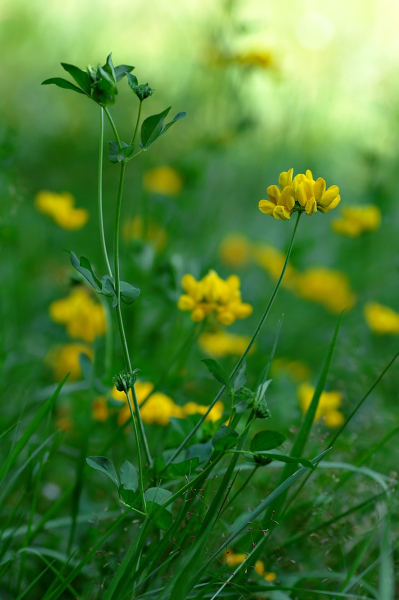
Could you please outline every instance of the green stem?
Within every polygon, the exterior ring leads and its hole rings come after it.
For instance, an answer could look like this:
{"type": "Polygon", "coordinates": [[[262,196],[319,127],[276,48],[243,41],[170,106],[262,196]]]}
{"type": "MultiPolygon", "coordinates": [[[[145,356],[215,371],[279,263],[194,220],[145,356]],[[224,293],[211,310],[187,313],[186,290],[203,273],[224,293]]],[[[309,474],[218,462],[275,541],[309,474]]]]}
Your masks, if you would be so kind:
{"type": "MultiPolygon", "coordinates": [[[[256,329],[246,349],[236,364],[230,376],[231,380],[235,376],[255,342],[265,322],[276,297],[282,282],[291,253],[295,238],[300,218],[302,213],[298,211],[297,217],[282,270],[273,292],[264,312],[256,329]]],[[[226,385],[222,387],[202,417],[187,436],[169,459],[165,466],[168,466],[177,457],[205,420],[207,416],[226,389],[226,385]]]]}
{"type": "Polygon", "coordinates": [[[105,114],[106,114],[114,133],[116,140],[119,149],[123,148],[122,147],[119,135],[114,122],[108,108],[106,107],[104,108],[105,114]]]}
{"type": "Polygon", "coordinates": [[[98,176],[98,206],[99,220],[100,236],[103,254],[106,264],[109,275],[112,277],[112,271],[109,260],[107,250],[104,230],[103,209],[102,170],[103,172],[103,155],[104,133],[104,110],[101,106],[100,111],[100,130],[99,153],[98,176]]]}
{"type": "Polygon", "coordinates": [[[146,507],[146,503],[144,493],[143,472],[141,456],[140,442],[138,432],[136,421],[133,410],[129,394],[128,392],[125,392],[130,411],[134,432],[137,448],[137,452],[139,475],[139,485],[142,504],[144,508],[145,514],[147,510],[146,507]]]}
{"type": "Polygon", "coordinates": [[[142,100],[140,100],[139,105],[138,113],[137,117],[134,132],[131,141],[130,145],[133,145],[135,140],[138,129],[139,124],[141,116],[142,106],[142,100]]]}
{"type": "MultiPolygon", "coordinates": [[[[119,253],[119,244],[120,222],[123,187],[126,167],[126,163],[122,161],[121,168],[117,202],[114,235],[114,269],[116,301],[116,312],[118,325],[122,346],[126,368],[130,374],[132,369],[122,316],[120,298],[120,276],[119,253]]],[[[144,429],[134,385],[132,385],[132,391],[133,401],[139,429],[147,460],[151,468],[153,463],[144,429]]]]}

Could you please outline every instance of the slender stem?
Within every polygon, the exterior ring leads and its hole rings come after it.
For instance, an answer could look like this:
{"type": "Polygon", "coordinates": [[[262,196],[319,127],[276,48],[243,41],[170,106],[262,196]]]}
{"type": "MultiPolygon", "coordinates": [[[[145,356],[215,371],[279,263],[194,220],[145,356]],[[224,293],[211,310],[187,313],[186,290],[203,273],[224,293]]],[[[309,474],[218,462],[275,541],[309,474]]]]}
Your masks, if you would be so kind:
{"type": "Polygon", "coordinates": [[[138,113],[137,117],[134,132],[131,141],[130,145],[133,145],[135,140],[138,129],[139,124],[140,122],[142,107],[142,100],[140,100],[139,105],[138,113]]]}
{"type": "Polygon", "coordinates": [[[119,135],[114,122],[108,108],[106,107],[104,108],[105,114],[106,114],[114,133],[116,140],[119,149],[123,148],[122,147],[119,135]]]}
{"type": "Polygon", "coordinates": [[[102,170],[103,172],[103,155],[104,133],[104,110],[101,106],[100,111],[100,129],[99,152],[98,177],[98,206],[99,220],[100,236],[103,254],[106,264],[109,275],[112,277],[112,271],[109,260],[107,250],[104,230],[103,209],[102,170]]]}
{"type": "MultiPolygon", "coordinates": [[[[236,364],[230,376],[231,379],[235,376],[255,342],[264,324],[280,288],[291,253],[295,238],[300,218],[302,213],[298,211],[297,217],[282,270],[273,292],[264,312],[256,329],[246,349],[236,364]]],[[[165,464],[168,466],[180,453],[202,424],[213,407],[222,395],[226,388],[226,386],[222,386],[222,387],[204,414],[198,422],[165,464]]]]}
{"type": "Polygon", "coordinates": [[[130,411],[134,432],[136,442],[139,474],[139,485],[142,504],[144,508],[144,512],[146,513],[146,502],[144,494],[143,470],[142,465],[141,454],[140,443],[136,421],[133,410],[129,394],[125,392],[130,411]]]}
{"type": "MultiPolygon", "coordinates": [[[[120,276],[119,253],[119,244],[120,222],[121,209],[123,189],[124,179],[126,167],[126,163],[122,161],[121,166],[120,177],[117,201],[114,235],[114,275],[115,279],[116,307],[116,312],[118,325],[122,346],[126,368],[130,374],[132,369],[127,342],[123,323],[120,299],[120,276]]],[[[138,425],[144,448],[147,460],[151,468],[153,463],[144,429],[143,423],[141,418],[139,406],[134,386],[131,387],[135,411],[137,417],[138,425]]]]}
{"type": "Polygon", "coordinates": [[[142,148],[144,149],[142,149],[130,157],[126,159],[126,162],[128,162],[133,159],[135,158],[142,153],[146,151],[146,149],[142,148]]]}

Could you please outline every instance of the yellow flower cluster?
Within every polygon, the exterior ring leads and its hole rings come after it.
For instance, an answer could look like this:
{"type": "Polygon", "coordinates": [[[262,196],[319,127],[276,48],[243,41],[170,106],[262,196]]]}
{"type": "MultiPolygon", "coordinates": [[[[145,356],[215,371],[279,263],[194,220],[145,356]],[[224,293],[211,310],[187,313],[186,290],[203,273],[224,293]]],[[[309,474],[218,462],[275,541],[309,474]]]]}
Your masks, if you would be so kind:
{"type": "Polygon", "coordinates": [[[102,306],[94,301],[89,291],[84,286],[80,286],[73,289],[68,297],[63,299],[52,302],[49,309],[50,316],[55,322],[66,326],[68,334],[73,338],[80,338],[87,342],[93,342],[95,338],[104,334],[106,327],[106,322],[104,310],[102,306]]]}
{"type": "Polygon", "coordinates": [[[399,335],[399,314],[391,308],[374,302],[371,302],[366,304],[364,311],[365,318],[368,325],[372,331],[380,335],[387,334],[399,335]]]}
{"type": "Polygon", "coordinates": [[[251,50],[237,54],[233,57],[233,61],[238,64],[244,66],[252,67],[256,67],[264,69],[268,69],[272,67],[274,63],[274,59],[273,55],[269,50],[263,49],[257,50],[251,50]]]}
{"type": "Polygon", "coordinates": [[[35,203],[37,210],[51,217],[56,224],[65,229],[70,230],[77,230],[82,228],[88,220],[89,214],[87,210],[74,207],[75,201],[74,197],[69,192],[59,193],[44,190],[39,192],[36,196],[35,203]]]}
{"type": "MultiPolygon", "coordinates": [[[[248,555],[244,553],[239,553],[235,554],[230,548],[225,555],[224,561],[229,567],[233,568],[244,562],[248,555]]],[[[276,573],[272,572],[267,572],[262,561],[259,560],[255,562],[254,568],[255,572],[269,582],[272,582],[276,580],[276,573]]]]}
{"type": "Polygon", "coordinates": [[[237,319],[247,318],[252,312],[252,305],[242,302],[240,288],[240,280],[236,275],[232,275],[225,280],[221,279],[215,271],[212,270],[198,282],[192,275],[188,274],[184,275],[182,282],[182,286],[186,293],[179,298],[178,304],[178,308],[183,311],[190,311],[192,319],[197,322],[201,321],[211,314],[214,313],[218,322],[224,325],[231,325],[237,319]]]}
{"type": "Polygon", "coordinates": [[[351,290],[347,276],[343,273],[323,267],[314,267],[306,270],[296,278],[294,289],[295,293],[300,297],[321,304],[328,310],[334,313],[340,313],[344,308],[348,309],[352,308],[356,301],[356,297],[351,290]]]}
{"type": "Polygon", "coordinates": [[[167,240],[167,236],[166,231],[155,222],[154,221],[150,221],[145,225],[142,218],[137,215],[134,219],[125,221],[123,228],[123,236],[126,241],[135,240],[142,240],[151,243],[157,251],[162,251],[166,244],[167,240]]]}
{"type": "MultiPolygon", "coordinates": [[[[344,415],[338,410],[342,403],[342,396],[340,392],[336,391],[323,391],[319,400],[318,408],[316,413],[315,420],[317,421],[323,418],[326,426],[330,428],[340,427],[344,420],[344,415]]],[[[307,382],[303,382],[298,388],[298,396],[300,407],[304,415],[311,403],[314,394],[315,388],[307,382]]]]}
{"type": "Polygon", "coordinates": [[[152,193],[157,194],[171,196],[177,195],[181,190],[183,186],[183,180],[178,172],[170,167],[166,166],[160,166],[162,167],[157,167],[146,172],[143,177],[143,185],[144,189],[152,193]]]}
{"type": "Polygon", "coordinates": [[[356,237],[365,232],[370,232],[379,228],[381,223],[381,213],[379,208],[374,205],[369,205],[365,206],[358,206],[346,207],[342,209],[342,217],[333,221],[331,225],[333,230],[339,234],[351,237],[356,237]]]}
{"type": "Polygon", "coordinates": [[[93,357],[93,352],[91,348],[85,344],[75,343],[70,343],[57,346],[48,353],[45,360],[46,364],[53,370],[55,378],[58,381],[62,380],[69,371],[69,380],[75,380],[79,378],[81,374],[81,370],[79,362],[79,354],[86,354],[91,360],[93,357]]]}
{"type": "MultiPolygon", "coordinates": [[[[157,392],[151,393],[154,387],[153,383],[137,381],[135,385],[135,389],[138,402],[140,407],[145,402],[140,411],[143,422],[149,424],[167,425],[172,417],[183,419],[190,415],[206,413],[207,407],[193,402],[189,402],[182,406],[177,405],[172,398],[161,392],[157,392]]],[[[131,418],[129,406],[124,392],[119,392],[114,385],[111,395],[113,399],[123,402],[123,407],[119,410],[118,419],[118,424],[123,425],[131,418]]],[[[219,401],[215,405],[205,420],[215,422],[222,419],[223,412],[224,408],[223,403],[219,401]]],[[[93,405],[93,417],[99,420],[105,420],[104,415],[104,405],[103,398],[98,398],[93,405]]],[[[129,394],[132,401],[132,394],[130,390],[129,394]]]]}
{"type": "Polygon", "coordinates": [[[251,245],[247,239],[247,238],[240,234],[236,233],[231,233],[224,238],[219,248],[219,255],[222,262],[228,266],[241,268],[247,265],[251,259],[252,250],[251,245]]]}
{"type": "Polygon", "coordinates": [[[340,201],[339,189],[336,185],[330,186],[327,190],[325,180],[319,177],[315,182],[311,171],[307,169],[306,174],[298,174],[293,179],[293,171],[292,167],[289,171],[281,173],[279,177],[279,186],[271,185],[266,189],[270,200],[260,200],[259,205],[259,209],[264,213],[272,216],[277,219],[288,220],[293,212],[300,211],[305,211],[309,216],[318,210],[324,213],[329,211],[336,207],[340,201]]]}
{"type": "Polygon", "coordinates": [[[221,329],[213,332],[206,332],[200,335],[198,342],[201,349],[209,355],[216,358],[232,355],[242,356],[249,343],[251,338],[248,336],[232,334],[221,329]]]}

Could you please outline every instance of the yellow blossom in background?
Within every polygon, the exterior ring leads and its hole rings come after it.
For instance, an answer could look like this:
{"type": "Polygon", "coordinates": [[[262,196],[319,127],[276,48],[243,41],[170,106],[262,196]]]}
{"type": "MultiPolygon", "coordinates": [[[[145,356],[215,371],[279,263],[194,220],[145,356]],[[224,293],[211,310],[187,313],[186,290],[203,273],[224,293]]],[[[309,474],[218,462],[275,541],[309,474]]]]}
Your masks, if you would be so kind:
{"type": "MultiPolygon", "coordinates": [[[[200,335],[198,342],[200,347],[204,351],[210,356],[217,358],[230,355],[241,356],[244,352],[250,341],[250,336],[238,335],[229,333],[223,330],[219,330],[214,332],[206,332],[200,335]]],[[[251,349],[252,352],[253,347],[251,349]]]]}
{"type": "Polygon", "coordinates": [[[399,335],[399,314],[390,307],[373,302],[366,303],[364,310],[364,315],[368,325],[372,331],[380,335],[389,334],[399,335]]]}
{"type": "Polygon", "coordinates": [[[153,221],[150,221],[145,225],[142,218],[137,215],[134,219],[128,220],[124,223],[122,231],[123,231],[123,236],[126,241],[135,240],[141,240],[152,243],[157,251],[161,251],[165,247],[167,240],[167,236],[166,232],[163,228],[153,221]]]}
{"type": "MultiPolygon", "coordinates": [[[[187,402],[182,408],[185,416],[194,415],[198,414],[203,415],[208,410],[208,406],[200,405],[194,402],[187,402]]],[[[221,420],[223,415],[224,406],[222,402],[218,400],[212,408],[210,412],[207,416],[205,420],[215,422],[221,420]]]]}
{"type": "Polygon", "coordinates": [[[182,286],[186,293],[179,298],[178,304],[178,308],[183,311],[190,311],[192,319],[197,322],[201,321],[211,314],[214,313],[218,321],[224,325],[230,325],[237,319],[247,318],[252,312],[252,305],[241,302],[240,279],[235,275],[231,275],[225,280],[221,279],[215,271],[212,270],[198,282],[192,275],[188,274],[184,275],[182,282],[182,286]]]}
{"type": "MultiPolygon", "coordinates": [[[[324,422],[327,427],[334,428],[340,426],[344,420],[344,415],[338,410],[342,403],[342,394],[338,391],[323,391],[319,400],[318,408],[316,412],[315,419],[317,421],[324,418],[324,422]]],[[[306,381],[298,386],[298,397],[301,410],[304,415],[311,403],[314,394],[315,388],[306,381]]]]}
{"type": "Polygon", "coordinates": [[[356,301],[356,298],[350,287],[347,276],[341,272],[323,267],[313,267],[306,270],[296,278],[294,289],[295,293],[302,298],[322,304],[327,309],[332,312],[337,313],[341,312],[344,308],[348,309],[352,308],[356,301]]]}
{"type": "Polygon", "coordinates": [[[370,232],[379,228],[381,223],[381,213],[379,208],[374,205],[368,205],[364,206],[356,206],[346,207],[341,210],[342,217],[333,221],[331,225],[333,230],[337,233],[351,237],[356,237],[365,232],[370,232]]]}
{"type": "Polygon", "coordinates": [[[255,50],[249,50],[235,55],[232,60],[236,63],[243,66],[256,67],[264,69],[269,69],[273,67],[274,63],[274,58],[272,52],[266,49],[259,49],[255,50]]]}
{"type": "MultiPolygon", "coordinates": [[[[249,555],[245,553],[239,553],[235,554],[232,549],[229,549],[224,557],[224,561],[228,566],[232,568],[236,567],[242,563],[249,555]]],[[[258,560],[254,565],[254,569],[257,574],[265,578],[265,580],[270,582],[276,580],[276,574],[272,572],[266,572],[264,565],[262,561],[258,560]]]]}
{"type": "Polygon", "coordinates": [[[70,432],[73,428],[73,422],[70,415],[70,410],[66,407],[62,407],[57,411],[57,415],[55,420],[55,424],[56,428],[64,432],[70,432]]]}
{"type": "Polygon", "coordinates": [[[92,401],[92,419],[99,421],[104,421],[108,420],[109,412],[105,395],[99,397],[92,401]]]}
{"type": "MultiPolygon", "coordinates": [[[[257,244],[253,250],[253,255],[258,264],[267,271],[273,280],[277,281],[280,276],[285,260],[285,255],[277,249],[271,246],[264,244],[257,244]]],[[[288,263],[282,283],[282,286],[291,289],[295,282],[297,274],[297,270],[288,263]]]]}
{"type": "Polygon", "coordinates": [[[143,188],[152,193],[170,196],[178,195],[183,186],[183,182],[182,178],[178,172],[169,166],[160,166],[162,167],[157,167],[146,172],[143,177],[143,188]]]}
{"type": "Polygon", "coordinates": [[[226,236],[223,240],[219,248],[219,255],[222,262],[230,267],[244,267],[251,260],[251,245],[247,238],[240,234],[236,233],[233,233],[226,236]]]}
{"type": "Polygon", "coordinates": [[[85,354],[92,359],[93,355],[92,349],[88,345],[77,343],[70,343],[57,346],[50,351],[46,357],[45,362],[53,370],[55,379],[58,381],[62,380],[69,371],[70,373],[68,380],[76,380],[82,375],[79,360],[79,354],[85,354]]]}
{"type": "Polygon", "coordinates": [[[293,381],[299,382],[309,378],[310,374],[310,369],[304,362],[297,360],[294,361],[287,358],[278,358],[273,361],[271,368],[271,374],[274,376],[283,373],[288,375],[293,381]]]}
{"type": "Polygon", "coordinates": [[[73,338],[80,338],[87,342],[93,342],[96,337],[103,335],[106,329],[106,320],[104,310],[101,304],[94,301],[89,291],[83,285],[72,289],[68,297],[63,299],[52,302],[49,308],[49,313],[52,320],[58,323],[66,326],[68,334],[73,338]]]}
{"type": "Polygon", "coordinates": [[[77,230],[82,228],[88,220],[89,214],[87,210],[74,207],[75,201],[74,197],[68,192],[58,193],[47,191],[40,191],[35,198],[35,207],[41,212],[51,217],[56,224],[65,229],[70,230],[77,230]]]}
{"type": "Polygon", "coordinates": [[[315,182],[311,171],[307,169],[306,174],[299,174],[293,178],[293,168],[286,172],[282,172],[279,177],[279,186],[273,184],[267,188],[268,200],[264,199],[259,201],[259,209],[264,213],[272,216],[277,219],[288,220],[293,212],[304,210],[309,216],[318,210],[324,213],[336,207],[340,201],[339,189],[336,185],[330,186],[327,190],[325,180],[319,177],[315,182]]]}

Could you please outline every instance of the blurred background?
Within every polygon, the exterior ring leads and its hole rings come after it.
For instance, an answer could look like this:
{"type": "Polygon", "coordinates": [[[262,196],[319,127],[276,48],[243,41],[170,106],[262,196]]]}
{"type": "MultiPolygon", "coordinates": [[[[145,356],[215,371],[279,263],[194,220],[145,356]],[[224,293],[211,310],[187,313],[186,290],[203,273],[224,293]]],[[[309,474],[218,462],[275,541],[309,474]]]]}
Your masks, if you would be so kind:
{"type": "MultiPolygon", "coordinates": [[[[303,218],[291,261],[296,273],[308,275],[300,287],[282,289],[258,345],[249,362],[254,380],[266,363],[282,313],[284,320],[277,353],[281,366],[300,360],[305,369],[299,377],[314,382],[341,308],[347,307],[329,385],[341,392],[346,413],[394,353],[397,343],[399,315],[389,312],[387,326],[370,326],[365,317],[364,307],[372,301],[397,312],[398,253],[397,249],[398,195],[396,182],[399,126],[398,39],[399,15],[394,0],[315,1],[310,0],[152,1],[151,5],[135,0],[45,2],[41,0],[1,0],[0,33],[2,41],[0,119],[1,358],[3,369],[2,393],[12,400],[10,410],[19,410],[23,398],[41,400],[41,390],[62,378],[46,358],[57,343],[71,343],[71,336],[50,317],[49,308],[52,302],[67,297],[76,278],[64,249],[89,257],[99,273],[105,271],[98,240],[96,207],[99,109],[78,94],[39,84],[45,79],[65,75],[59,62],[97,66],[112,50],[114,62],[134,65],[140,83],[148,82],[157,91],[144,105],[144,117],[172,106],[172,115],[185,109],[188,117],[129,166],[124,196],[122,266],[124,278],[142,288],[141,300],[125,311],[134,363],[142,369],[146,379],[156,380],[168,359],[193,332],[190,315],[177,310],[182,275],[189,272],[199,279],[212,267],[224,278],[233,273],[240,275],[243,301],[254,305],[253,316],[228,328],[233,334],[248,335],[253,331],[272,288],[294,224],[274,220],[258,211],[258,201],[266,196],[266,187],[277,182],[279,173],[293,167],[296,173],[309,170],[341,188],[342,203],[333,213],[303,218]],[[72,194],[78,207],[88,211],[88,223],[72,232],[38,210],[35,199],[42,190],[72,194]],[[342,218],[341,207],[376,205],[379,214],[370,226],[353,225],[350,215],[342,218]],[[331,227],[340,217],[345,223],[331,227]]],[[[372,429],[375,436],[397,418],[392,408],[398,404],[395,368],[353,426],[353,434],[372,429]]],[[[195,346],[163,388],[169,394],[181,384],[175,398],[182,401],[191,394],[202,404],[209,403],[208,381],[198,364],[205,351],[195,346]],[[205,376],[204,388],[194,383],[205,376]]],[[[138,105],[124,78],[116,106],[110,107],[122,139],[130,138],[138,105]]],[[[111,245],[118,168],[105,160],[104,187],[106,234],[111,245]]],[[[300,415],[295,388],[298,382],[291,374],[278,382],[296,421],[300,415]]],[[[120,369],[122,359],[116,339],[109,377],[120,369]]],[[[277,418],[286,419],[286,405],[273,407],[277,418]]],[[[226,351],[226,369],[237,360],[226,351]]],[[[107,122],[105,140],[114,139],[107,122]]]]}

